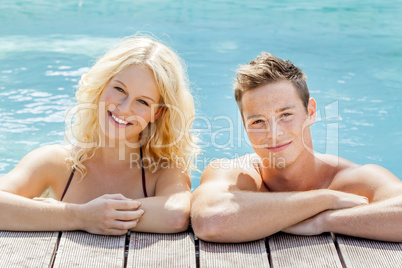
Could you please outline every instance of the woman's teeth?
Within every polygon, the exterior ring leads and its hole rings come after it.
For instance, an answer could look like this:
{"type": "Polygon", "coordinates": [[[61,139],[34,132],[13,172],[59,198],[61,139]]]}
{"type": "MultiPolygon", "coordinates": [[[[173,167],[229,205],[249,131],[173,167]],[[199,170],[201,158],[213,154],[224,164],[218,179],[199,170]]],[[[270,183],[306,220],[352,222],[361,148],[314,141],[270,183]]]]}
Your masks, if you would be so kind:
{"type": "Polygon", "coordinates": [[[126,121],[117,117],[112,113],[111,115],[114,120],[120,124],[128,125],[126,124],[130,123],[126,121]]]}

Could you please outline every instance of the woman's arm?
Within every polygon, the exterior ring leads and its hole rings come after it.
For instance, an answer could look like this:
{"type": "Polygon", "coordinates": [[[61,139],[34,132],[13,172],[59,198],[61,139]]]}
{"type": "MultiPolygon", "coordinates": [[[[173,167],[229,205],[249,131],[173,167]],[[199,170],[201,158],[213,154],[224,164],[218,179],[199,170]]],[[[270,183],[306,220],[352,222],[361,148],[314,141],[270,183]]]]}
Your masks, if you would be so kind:
{"type": "Polygon", "coordinates": [[[143,211],[137,210],[141,204],[137,201],[128,199],[120,195],[105,195],[82,205],[66,203],[48,199],[37,201],[30,199],[39,196],[50,186],[58,187],[57,183],[65,185],[66,181],[59,178],[68,177],[68,169],[65,164],[66,152],[65,147],[52,145],[40,148],[28,154],[20,162],[11,172],[0,178],[0,230],[25,231],[53,231],[76,230],[84,230],[92,233],[117,235],[124,234],[129,229],[135,227],[143,211]]]}
{"type": "Polygon", "coordinates": [[[143,232],[166,233],[175,233],[187,230],[189,223],[191,188],[191,181],[188,173],[174,167],[163,169],[157,181],[155,191],[155,196],[137,200],[141,203],[141,208],[145,211],[135,228],[132,228],[133,231],[143,232]]]}
{"type": "Polygon", "coordinates": [[[56,231],[83,230],[91,233],[107,235],[121,235],[127,232],[131,228],[137,225],[138,220],[142,214],[142,210],[137,210],[141,204],[137,201],[125,198],[119,194],[111,195],[104,195],[85,204],[72,204],[61,202],[55,200],[51,201],[49,199],[41,201],[37,201],[2,191],[0,191],[0,230],[17,231],[56,231]]]}

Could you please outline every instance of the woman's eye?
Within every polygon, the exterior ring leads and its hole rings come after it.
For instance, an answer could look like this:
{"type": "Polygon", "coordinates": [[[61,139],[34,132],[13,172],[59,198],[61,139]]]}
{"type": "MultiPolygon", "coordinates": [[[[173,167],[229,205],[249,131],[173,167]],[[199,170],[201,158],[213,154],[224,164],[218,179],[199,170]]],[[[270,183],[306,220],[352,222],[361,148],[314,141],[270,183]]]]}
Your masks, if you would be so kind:
{"type": "Polygon", "coordinates": [[[118,87],[114,87],[116,90],[122,93],[126,93],[125,92],[122,88],[118,87]]]}
{"type": "Polygon", "coordinates": [[[140,103],[145,105],[148,106],[149,106],[147,102],[141,99],[137,101],[140,102],[140,103]]]}

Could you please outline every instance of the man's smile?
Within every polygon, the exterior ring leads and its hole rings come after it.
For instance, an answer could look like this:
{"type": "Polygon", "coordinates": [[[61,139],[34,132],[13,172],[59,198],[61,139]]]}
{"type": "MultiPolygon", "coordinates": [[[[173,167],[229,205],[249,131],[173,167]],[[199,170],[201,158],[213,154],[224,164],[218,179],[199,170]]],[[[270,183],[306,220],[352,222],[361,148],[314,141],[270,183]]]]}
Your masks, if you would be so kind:
{"type": "Polygon", "coordinates": [[[269,150],[273,152],[277,152],[285,150],[292,142],[288,142],[288,143],[281,144],[276,146],[268,147],[266,148],[269,150]]]}

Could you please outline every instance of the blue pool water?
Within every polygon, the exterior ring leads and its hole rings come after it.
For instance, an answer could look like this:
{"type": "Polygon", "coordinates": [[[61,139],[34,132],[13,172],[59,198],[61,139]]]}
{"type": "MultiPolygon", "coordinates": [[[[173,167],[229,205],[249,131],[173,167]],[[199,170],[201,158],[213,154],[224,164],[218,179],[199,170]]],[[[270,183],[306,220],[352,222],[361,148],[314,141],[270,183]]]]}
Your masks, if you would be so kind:
{"type": "MultiPolygon", "coordinates": [[[[31,1],[1,0],[0,7],[0,176],[10,171],[27,152],[46,144],[63,143],[65,110],[74,104],[74,91],[81,75],[87,71],[93,60],[121,37],[141,31],[153,33],[180,53],[187,63],[192,87],[197,96],[198,114],[194,129],[201,132],[203,152],[198,158],[198,167],[201,171],[208,162],[216,158],[232,157],[253,151],[245,137],[231,88],[235,71],[239,64],[248,62],[264,50],[292,61],[308,74],[311,94],[318,102],[319,120],[313,127],[315,151],[333,153],[361,164],[372,163],[382,165],[401,178],[402,128],[400,123],[402,95],[402,2],[377,0],[335,1],[268,1],[258,0],[244,1],[224,0],[192,1],[181,0],[173,1],[160,0],[142,1],[119,0],[31,1]]],[[[199,185],[200,172],[193,172],[193,189],[199,185]]]]}

